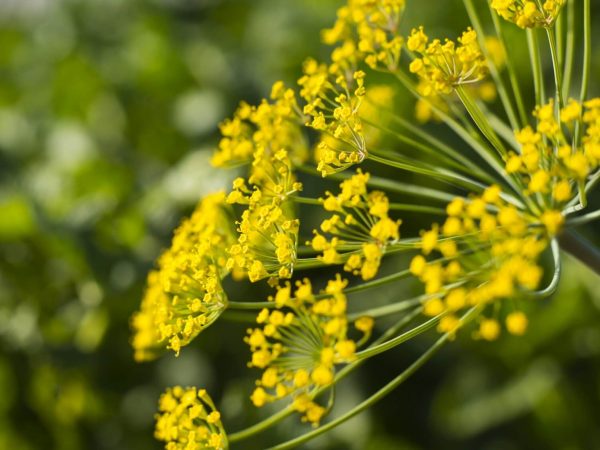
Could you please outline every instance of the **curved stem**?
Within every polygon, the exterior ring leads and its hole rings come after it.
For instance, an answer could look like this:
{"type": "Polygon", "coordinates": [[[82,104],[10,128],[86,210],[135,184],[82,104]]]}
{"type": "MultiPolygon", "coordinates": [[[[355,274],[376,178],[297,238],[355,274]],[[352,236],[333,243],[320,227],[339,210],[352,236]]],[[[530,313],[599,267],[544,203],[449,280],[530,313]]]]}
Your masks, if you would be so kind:
{"type": "Polygon", "coordinates": [[[375,318],[382,317],[402,312],[416,305],[419,305],[422,301],[422,296],[394,303],[357,312],[352,313],[348,315],[348,320],[352,321],[360,317],[367,316],[375,318]]]}
{"type": "Polygon", "coordinates": [[[553,276],[548,286],[542,290],[526,293],[526,296],[530,298],[545,298],[553,294],[556,290],[558,286],[560,279],[562,269],[562,265],[560,255],[560,250],[559,245],[556,239],[551,240],[551,246],[552,254],[553,258],[554,268],[553,276]]]}

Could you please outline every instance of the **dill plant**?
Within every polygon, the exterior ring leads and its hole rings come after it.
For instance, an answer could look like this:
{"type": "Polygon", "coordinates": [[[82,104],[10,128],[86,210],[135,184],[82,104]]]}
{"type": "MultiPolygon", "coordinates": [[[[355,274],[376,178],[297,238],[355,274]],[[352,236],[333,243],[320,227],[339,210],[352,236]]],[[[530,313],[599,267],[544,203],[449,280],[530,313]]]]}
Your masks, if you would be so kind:
{"type": "Polygon", "coordinates": [[[244,175],[234,181],[231,190],[206,197],[175,232],[171,246],[158,260],[156,269],[149,274],[146,294],[132,320],[134,356],[140,361],[156,358],[167,348],[178,354],[227,310],[257,311],[255,323],[240,340],[250,348],[249,367],[257,373],[256,387],[247,397],[257,408],[276,401],[280,411],[241,431],[229,431],[205,389],[170,387],[161,398],[155,434],[168,450],[223,449],[265,431],[292,414],[313,425],[315,429],[271,449],[291,449],[341,424],[389,394],[458,334],[470,334],[474,339],[496,340],[504,329],[517,337],[526,334],[529,319],[522,307],[527,300],[551,296],[560,281],[562,249],[579,257],[600,274],[600,257],[573,233],[573,227],[600,218],[600,211],[587,211],[587,199],[600,178],[600,99],[588,98],[591,57],[590,0],[519,0],[463,1],[472,25],[454,40],[429,37],[425,25],[401,23],[406,0],[350,0],[339,9],[333,26],[323,31],[323,42],[334,47],[329,62],[307,59],[296,88],[274,83],[270,97],[253,106],[242,102],[231,118],[221,124],[222,137],[212,161],[217,168],[241,167],[244,175]],[[390,350],[432,328],[439,334],[428,350],[381,389],[336,418],[328,420],[336,384],[366,360],[390,350]],[[348,294],[400,282],[409,277],[422,284],[422,294],[377,307],[349,307],[348,294]],[[530,113],[510,56],[506,54],[505,27],[519,26],[530,52],[534,110],[530,113]],[[221,284],[229,276],[235,282],[265,283],[272,293],[267,298],[241,302],[221,284]],[[416,98],[415,118],[397,116],[389,105],[397,88],[416,98]],[[448,128],[462,140],[461,146],[445,143],[419,124],[429,121],[448,128]],[[386,256],[407,253],[406,267],[384,276],[378,274],[386,256]],[[542,69],[542,38],[547,39],[555,89],[547,91],[542,69]],[[316,197],[304,195],[303,183],[319,188],[322,177],[338,181],[339,188],[316,197]],[[405,233],[401,224],[413,217],[438,218],[419,233],[405,233]],[[310,207],[326,215],[318,228],[307,231],[310,207]],[[582,33],[583,63],[575,62],[574,33],[582,33]],[[311,268],[329,272],[328,283],[315,287],[311,268]],[[541,255],[552,254],[554,269],[545,282],[541,255]],[[391,203],[389,195],[420,199],[412,203],[391,203]],[[503,116],[493,115],[485,104],[498,101],[503,116]],[[387,80],[381,85],[368,85],[375,71],[387,80]],[[382,317],[395,319],[387,330],[376,325],[382,317]],[[571,83],[575,68],[582,73],[580,86],[571,83]],[[481,13],[488,8],[490,29],[484,28],[481,13]],[[360,167],[365,160],[372,162],[370,173],[360,167]],[[430,179],[447,188],[426,187],[430,179]],[[382,141],[398,144],[383,150],[382,141]]]}

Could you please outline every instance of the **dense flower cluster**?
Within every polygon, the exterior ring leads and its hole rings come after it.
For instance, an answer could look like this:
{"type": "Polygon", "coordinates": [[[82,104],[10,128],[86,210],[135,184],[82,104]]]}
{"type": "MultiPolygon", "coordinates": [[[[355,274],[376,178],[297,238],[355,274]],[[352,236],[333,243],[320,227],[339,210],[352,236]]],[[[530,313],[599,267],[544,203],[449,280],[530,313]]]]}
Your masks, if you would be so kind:
{"type": "Polygon", "coordinates": [[[394,221],[388,217],[389,203],[386,195],[380,191],[367,192],[368,173],[363,173],[359,170],[355,175],[340,184],[340,192],[337,196],[328,191],[322,202],[325,210],[335,213],[321,223],[321,231],[333,238],[329,239],[314,229],[315,235],[311,242],[313,249],[322,253],[321,260],[327,264],[337,264],[344,263],[344,270],[361,276],[364,281],[375,277],[387,246],[399,240],[399,231],[400,221],[394,221]]]}
{"type": "Polygon", "coordinates": [[[221,422],[220,414],[216,409],[212,400],[205,390],[192,387],[186,388],[177,386],[168,389],[161,396],[159,402],[159,413],[156,418],[155,437],[161,441],[165,441],[165,450],[224,450],[228,448],[227,438],[221,422]]]}
{"type": "Polygon", "coordinates": [[[415,58],[410,64],[410,71],[418,75],[422,83],[420,91],[422,95],[427,96],[435,93],[450,94],[456,86],[473,83],[483,79],[488,73],[487,63],[477,41],[477,33],[471,29],[464,32],[458,40],[458,46],[454,41],[446,40],[443,44],[438,38],[430,42],[422,26],[417,29],[413,29],[407,40],[407,48],[420,56],[415,58]]]}
{"type": "Polygon", "coordinates": [[[559,208],[572,199],[574,185],[584,180],[599,167],[600,159],[600,130],[599,126],[600,108],[600,99],[594,99],[584,103],[583,107],[579,102],[572,100],[559,112],[560,122],[557,118],[555,105],[552,99],[548,104],[537,107],[534,114],[538,122],[535,129],[528,126],[516,133],[516,138],[521,147],[520,154],[513,153],[507,160],[506,169],[509,174],[518,174],[524,179],[529,195],[541,197],[543,208],[559,208]],[[586,127],[586,131],[582,146],[578,146],[572,137],[577,121],[582,120],[586,127]]]}
{"type": "Polygon", "coordinates": [[[381,66],[389,70],[395,70],[398,66],[403,40],[398,34],[399,23],[405,6],[405,0],[388,0],[384,2],[378,2],[358,0],[352,0],[338,10],[337,14],[338,18],[333,27],[323,31],[323,41],[331,46],[339,42],[343,43],[331,54],[334,62],[346,59],[364,59],[369,66],[374,69],[381,66]]]}
{"type": "Polygon", "coordinates": [[[553,25],[566,1],[567,0],[546,0],[542,1],[530,0],[492,0],[491,3],[492,8],[497,11],[500,16],[522,28],[545,27],[549,27],[553,25]]]}
{"type": "Polygon", "coordinates": [[[140,310],[133,316],[132,325],[134,332],[132,343],[135,350],[135,359],[139,361],[151,359],[157,356],[157,351],[165,347],[169,348],[178,354],[181,347],[186,345],[203,329],[213,323],[225,309],[227,305],[227,297],[221,285],[221,279],[229,272],[226,268],[227,250],[234,242],[234,231],[231,225],[231,218],[223,192],[204,197],[189,219],[184,220],[174,234],[171,246],[158,260],[158,269],[149,274],[146,293],[141,303],[140,310]]]}
{"type": "Polygon", "coordinates": [[[279,288],[273,300],[277,309],[264,309],[257,315],[257,323],[262,327],[249,330],[246,340],[252,352],[251,366],[264,370],[251,397],[252,401],[257,407],[285,397],[292,397],[294,409],[303,415],[303,419],[317,425],[327,409],[312,400],[318,389],[328,387],[334,382],[335,365],[351,363],[355,358],[356,348],[367,340],[373,325],[373,320],[367,317],[358,318],[354,326],[363,333],[363,338],[357,343],[348,336],[347,301],[343,291],[348,282],[337,275],[334,280],[329,281],[324,291],[316,296],[308,279],[297,282],[294,291],[289,283],[279,288]]]}
{"type": "MultiPolygon", "coordinates": [[[[228,203],[246,206],[238,224],[239,242],[228,249],[230,257],[226,264],[229,269],[242,269],[253,282],[266,277],[290,278],[296,257],[298,223],[288,197],[303,188],[293,175],[293,166],[302,162],[307,155],[307,147],[298,120],[298,108],[294,92],[279,82],[272,87],[271,102],[264,100],[256,108],[243,103],[236,113],[233,120],[225,123],[224,127],[229,128],[232,123],[240,123],[234,128],[247,130],[238,134],[236,139],[251,149],[246,162],[251,162],[248,179],[239,178],[234,181],[232,191],[227,198],[228,203]]],[[[230,146],[233,132],[223,138],[213,163],[220,165],[230,154],[224,150],[230,146]]]]}
{"type": "MultiPolygon", "coordinates": [[[[548,245],[549,233],[533,218],[503,200],[498,186],[491,186],[480,196],[474,196],[468,199],[456,198],[447,207],[448,217],[441,227],[436,224],[422,235],[422,255],[418,255],[411,260],[410,271],[424,283],[427,297],[424,303],[424,313],[429,316],[443,315],[438,327],[441,332],[455,332],[460,322],[457,314],[469,307],[492,304],[503,299],[514,299],[520,297],[520,291],[532,291],[538,288],[543,272],[537,261],[540,254],[548,245]],[[432,254],[440,255],[429,263],[424,256],[432,254]]],[[[490,319],[482,319],[481,336],[486,339],[494,339],[499,334],[490,332],[490,319]]],[[[509,330],[516,334],[522,334],[525,329],[515,327],[513,323],[516,316],[512,315],[509,330]]]]}

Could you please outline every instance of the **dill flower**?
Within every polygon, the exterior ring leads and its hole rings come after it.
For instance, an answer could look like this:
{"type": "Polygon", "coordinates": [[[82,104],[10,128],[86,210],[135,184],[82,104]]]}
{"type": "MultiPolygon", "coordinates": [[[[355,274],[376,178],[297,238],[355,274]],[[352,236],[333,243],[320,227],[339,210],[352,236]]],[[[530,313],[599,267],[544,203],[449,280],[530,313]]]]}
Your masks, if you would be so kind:
{"type": "MultiPolygon", "coordinates": [[[[227,197],[227,203],[246,206],[238,223],[239,238],[237,243],[228,249],[230,256],[226,264],[230,270],[236,268],[245,272],[252,282],[267,277],[289,278],[292,273],[296,255],[298,223],[287,197],[302,189],[301,183],[297,182],[293,173],[293,166],[304,159],[307,151],[306,143],[300,130],[298,106],[293,91],[284,87],[283,83],[277,81],[272,88],[271,101],[263,100],[257,108],[242,104],[243,113],[237,112],[233,120],[237,120],[249,130],[242,138],[251,151],[246,162],[251,164],[248,178],[237,178],[233,184],[233,190],[227,197]]],[[[218,166],[226,159],[223,141],[229,143],[229,137],[224,137],[212,163],[218,166]]]]}
{"type": "Polygon", "coordinates": [[[220,414],[216,409],[212,400],[204,389],[198,389],[194,387],[184,388],[176,386],[166,390],[161,396],[159,402],[159,412],[156,416],[155,435],[156,439],[165,442],[165,450],[226,450],[228,446],[227,438],[221,420],[220,414]]]}
{"type": "Polygon", "coordinates": [[[343,291],[347,284],[338,273],[335,279],[330,280],[322,293],[315,296],[309,278],[296,282],[294,292],[289,282],[279,287],[273,299],[276,309],[262,309],[255,320],[262,327],[248,330],[248,335],[245,339],[252,352],[252,359],[248,366],[263,369],[263,374],[250,398],[256,407],[290,396],[294,409],[303,415],[302,419],[316,426],[327,412],[326,408],[312,400],[318,389],[330,387],[334,381],[336,366],[354,361],[356,348],[366,342],[374,322],[366,317],[357,319],[356,327],[364,334],[358,342],[348,336],[347,300],[343,291]]]}
{"type": "Polygon", "coordinates": [[[547,27],[551,27],[554,23],[566,1],[567,0],[547,0],[543,1],[525,0],[491,0],[491,7],[502,17],[506,20],[514,23],[521,28],[547,27]]]}
{"type": "Polygon", "coordinates": [[[335,196],[330,192],[326,192],[326,198],[321,200],[326,211],[334,212],[332,216],[322,222],[320,230],[333,238],[328,239],[316,230],[313,231],[315,235],[311,242],[313,249],[322,253],[321,259],[328,264],[335,264],[344,263],[344,270],[361,276],[364,281],[376,276],[382,258],[387,246],[399,240],[399,228],[401,221],[394,221],[388,217],[389,203],[387,196],[381,191],[367,192],[368,173],[362,173],[359,169],[355,175],[340,184],[340,193],[335,196]],[[343,250],[343,256],[338,252],[343,250]]]}
{"type": "Polygon", "coordinates": [[[212,324],[227,307],[227,297],[221,286],[221,280],[228,272],[226,267],[227,257],[226,249],[235,241],[224,193],[218,193],[206,197],[200,202],[190,217],[184,220],[174,234],[171,247],[162,254],[158,260],[158,269],[149,273],[146,293],[141,303],[139,312],[135,313],[132,319],[132,325],[134,333],[132,340],[136,360],[148,360],[157,356],[157,351],[165,347],[173,350],[176,354],[205,328],[212,324]]]}
{"type": "Polygon", "coordinates": [[[363,58],[368,65],[374,69],[381,66],[393,71],[398,65],[403,39],[398,33],[399,24],[405,5],[405,0],[388,0],[384,2],[377,2],[354,0],[338,9],[337,14],[337,20],[332,28],[323,30],[322,36],[325,43],[331,45],[342,43],[333,52],[332,59],[335,63],[343,59],[358,58],[363,58]]]}
{"type": "Polygon", "coordinates": [[[476,31],[469,29],[464,32],[458,40],[458,45],[453,41],[447,39],[443,44],[438,38],[430,42],[428,37],[424,32],[423,27],[413,29],[406,43],[408,49],[421,57],[414,58],[410,65],[410,72],[418,75],[424,84],[421,93],[425,96],[435,93],[450,94],[456,86],[473,83],[482,80],[488,73],[487,63],[478,44],[476,31]]]}
{"type": "Polygon", "coordinates": [[[304,63],[303,70],[304,74],[298,81],[300,88],[300,95],[306,102],[303,110],[304,114],[311,118],[308,123],[311,128],[333,136],[342,146],[330,146],[325,140],[321,141],[321,159],[317,168],[324,175],[341,170],[363,161],[367,153],[365,140],[362,132],[363,128],[359,113],[361,104],[366,92],[364,85],[365,72],[349,68],[344,70],[334,63],[328,66],[309,59],[304,63]]]}

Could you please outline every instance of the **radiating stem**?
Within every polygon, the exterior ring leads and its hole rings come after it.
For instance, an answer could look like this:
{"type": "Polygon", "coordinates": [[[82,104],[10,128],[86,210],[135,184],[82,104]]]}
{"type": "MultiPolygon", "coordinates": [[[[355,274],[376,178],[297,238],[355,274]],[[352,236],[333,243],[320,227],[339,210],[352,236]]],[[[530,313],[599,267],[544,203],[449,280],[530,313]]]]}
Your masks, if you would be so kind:
{"type": "MultiPolygon", "coordinates": [[[[561,68],[559,63],[557,50],[556,39],[555,35],[552,29],[546,27],[546,33],[547,35],[551,53],[554,77],[555,81],[556,99],[558,106],[558,111],[564,107],[564,102],[562,90],[562,75],[561,68]]],[[[558,115],[558,121],[560,124],[560,115],[558,115]]]]}
{"type": "Polygon", "coordinates": [[[568,98],[570,94],[571,81],[572,75],[575,50],[575,1],[573,0],[567,2],[567,20],[566,43],[565,62],[563,76],[563,97],[568,98]]]}
{"type": "MultiPolygon", "coordinates": [[[[267,450],[285,450],[293,448],[316,437],[329,430],[345,422],[370,407],[386,396],[404,382],[431,358],[450,338],[450,334],[446,333],[441,337],[420,357],[404,371],[374,394],[344,414],[324,425],[312,431],[283,443],[270,448],[267,450]]],[[[476,307],[468,311],[461,319],[462,325],[466,324],[476,316],[480,309],[476,307]]]]}
{"type": "MultiPolygon", "coordinates": [[[[584,51],[581,88],[579,99],[580,103],[582,103],[586,100],[588,91],[591,66],[591,54],[592,50],[591,43],[591,13],[590,0],[583,0],[584,7],[583,14],[584,51]]],[[[580,120],[576,123],[574,135],[574,147],[580,146],[579,145],[581,134],[581,122],[580,120]]]]}
{"type": "Polygon", "coordinates": [[[503,158],[508,154],[503,144],[493,129],[488,120],[463,86],[457,86],[455,90],[469,114],[481,132],[503,158]]]}
{"type": "Polygon", "coordinates": [[[567,226],[571,227],[583,225],[596,220],[600,219],[600,210],[596,210],[587,214],[572,218],[567,220],[566,223],[567,226]]]}
{"type": "Polygon", "coordinates": [[[509,98],[505,84],[499,72],[490,55],[485,42],[485,34],[475,7],[474,8],[473,0],[463,0],[466,9],[472,24],[477,34],[479,45],[484,56],[485,56],[490,72],[495,83],[502,103],[512,128],[515,130],[519,128],[518,121],[513,105],[509,98]]]}
{"type": "Polygon", "coordinates": [[[546,103],[544,91],[543,75],[540,55],[538,41],[535,29],[526,29],[532,72],[534,83],[534,87],[536,103],[538,105],[542,105],[546,103]]]}
{"type": "MultiPolygon", "coordinates": [[[[526,109],[524,104],[521,90],[516,71],[511,57],[507,53],[506,58],[506,64],[513,92],[519,113],[520,123],[523,128],[528,122],[526,109]]],[[[496,32],[502,44],[504,50],[506,53],[506,42],[499,17],[495,11],[491,7],[491,2],[490,5],[490,11],[496,32]]]]}

